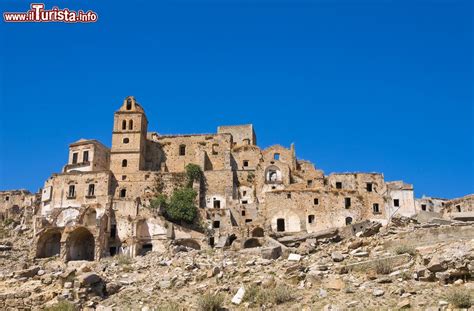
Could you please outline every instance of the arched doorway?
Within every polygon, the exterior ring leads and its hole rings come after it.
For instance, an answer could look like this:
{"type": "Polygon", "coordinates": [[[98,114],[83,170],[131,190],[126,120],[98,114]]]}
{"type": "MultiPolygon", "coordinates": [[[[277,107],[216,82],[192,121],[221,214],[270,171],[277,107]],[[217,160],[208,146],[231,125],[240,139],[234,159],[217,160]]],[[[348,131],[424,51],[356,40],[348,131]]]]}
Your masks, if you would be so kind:
{"type": "Polygon", "coordinates": [[[264,230],[262,228],[258,227],[257,227],[252,230],[252,237],[264,237],[264,230]]]}
{"type": "Polygon", "coordinates": [[[244,243],[243,247],[246,248],[251,248],[258,247],[262,246],[259,240],[255,238],[251,238],[247,240],[244,243]]]}
{"type": "Polygon", "coordinates": [[[69,248],[67,254],[67,260],[86,260],[93,261],[95,256],[94,257],[95,249],[95,243],[94,238],[90,231],[84,228],[78,228],[69,235],[69,248]]]}
{"type": "Polygon", "coordinates": [[[198,250],[201,250],[201,247],[199,243],[193,239],[182,239],[180,240],[176,240],[175,243],[176,245],[180,245],[184,246],[198,250]]]}
{"type": "Polygon", "coordinates": [[[37,245],[36,258],[43,258],[52,257],[60,254],[60,249],[61,233],[58,231],[48,231],[43,233],[38,240],[37,245]]]}

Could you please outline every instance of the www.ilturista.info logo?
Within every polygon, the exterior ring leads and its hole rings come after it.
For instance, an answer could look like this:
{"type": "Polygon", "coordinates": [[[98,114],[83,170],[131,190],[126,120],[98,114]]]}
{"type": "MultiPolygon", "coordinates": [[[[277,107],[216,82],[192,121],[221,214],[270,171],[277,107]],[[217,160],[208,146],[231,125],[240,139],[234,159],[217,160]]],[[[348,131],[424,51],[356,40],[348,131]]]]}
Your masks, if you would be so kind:
{"type": "Polygon", "coordinates": [[[50,10],[46,10],[44,3],[33,3],[30,5],[31,9],[26,12],[3,12],[4,22],[54,22],[77,23],[90,23],[98,21],[98,14],[90,10],[86,12],[82,10],[75,11],[65,8],[60,10],[58,7],[54,7],[50,10]]]}

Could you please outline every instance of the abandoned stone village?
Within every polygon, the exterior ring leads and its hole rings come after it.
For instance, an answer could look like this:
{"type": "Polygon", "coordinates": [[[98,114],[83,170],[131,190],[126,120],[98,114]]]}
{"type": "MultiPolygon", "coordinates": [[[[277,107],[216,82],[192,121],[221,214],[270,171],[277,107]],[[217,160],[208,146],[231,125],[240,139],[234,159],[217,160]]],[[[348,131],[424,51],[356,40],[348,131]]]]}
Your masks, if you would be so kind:
{"type": "MultiPolygon", "coordinates": [[[[51,285],[36,273],[43,270],[36,265],[54,260],[68,266],[89,261],[91,265],[109,262],[115,258],[138,260],[152,256],[165,256],[170,253],[193,254],[192,266],[207,252],[230,251],[260,258],[244,265],[250,269],[262,260],[276,260],[285,256],[292,262],[300,262],[302,254],[314,253],[322,242],[349,243],[347,253],[338,251],[327,255],[331,262],[342,262],[347,256],[359,260],[382,251],[378,242],[368,243],[357,240],[387,233],[394,226],[411,226],[402,238],[413,243],[429,239],[435,243],[464,239],[470,243],[474,237],[474,195],[451,199],[428,197],[415,199],[413,185],[400,181],[386,181],[382,173],[332,173],[327,175],[312,163],[297,158],[294,144],[288,147],[276,145],[263,149],[258,147],[256,134],[252,125],[219,126],[216,133],[206,134],[163,135],[148,131],[148,120],[143,107],[130,95],[114,114],[111,149],[95,139],[80,139],[70,144],[68,161],[61,170],[51,175],[37,194],[22,190],[0,191],[0,220],[5,223],[4,239],[21,237],[22,231],[30,234],[19,258],[36,264],[33,272],[27,267],[19,274],[7,275],[13,270],[0,272],[0,283],[8,284],[9,280],[40,278],[40,284],[51,285]],[[188,189],[196,212],[186,221],[177,221],[168,216],[166,207],[179,189],[188,189]],[[414,227],[420,230],[445,230],[441,233],[415,234],[414,227]],[[194,175],[190,176],[190,168],[194,169],[194,175]],[[301,251],[302,247],[313,249],[301,251]]],[[[0,309],[22,309],[40,308],[49,300],[60,297],[70,301],[81,301],[80,307],[96,308],[99,303],[71,293],[76,285],[65,285],[70,274],[56,274],[56,278],[64,277],[59,292],[35,302],[26,297],[0,295],[0,309]]],[[[415,277],[443,281],[445,285],[462,278],[466,283],[474,271],[472,247],[464,251],[466,266],[462,273],[441,276],[436,273],[449,270],[437,267],[415,277]]],[[[164,290],[180,284],[179,278],[156,276],[158,286],[164,290]]],[[[312,270],[311,279],[325,278],[331,269],[320,265],[312,270]]],[[[208,277],[224,278],[225,266],[211,268],[208,277]]],[[[119,290],[108,286],[106,290],[91,290],[102,298],[119,290]]],[[[239,306],[245,291],[243,287],[232,300],[232,305],[239,306]]],[[[12,252],[16,246],[4,241],[0,253],[12,252]]],[[[403,266],[408,263],[407,254],[400,254],[394,260],[403,266]]],[[[170,265],[163,259],[150,265],[156,270],[170,265]]],[[[282,264],[285,277],[298,272],[300,268],[290,269],[282,264]]],[[[348,301],[346,307],[371,306],[348,301]]],[[[76,271],[88,272],[92,269],[75,267],[76,271]]],[[[182,280],[181,287],[196,281],[182,280]]],[[[344,287],[332,279],[332,287],[344,287]]],[[[329,245],[319,252],[327,252],[334,247],[329,245]]],[[[433,263],[431,254],[424,264],[433,263]]],[[[179,260],[185,261],[192,257],[181,256],[179,260]]],[[[337,268],[337,274],[343,273],[344,268],[337,268]]],[[[419,301],[421,307],[430,305],[419,301]]],[[[469,247],[465,242],[459,247],[469,247]]]]}

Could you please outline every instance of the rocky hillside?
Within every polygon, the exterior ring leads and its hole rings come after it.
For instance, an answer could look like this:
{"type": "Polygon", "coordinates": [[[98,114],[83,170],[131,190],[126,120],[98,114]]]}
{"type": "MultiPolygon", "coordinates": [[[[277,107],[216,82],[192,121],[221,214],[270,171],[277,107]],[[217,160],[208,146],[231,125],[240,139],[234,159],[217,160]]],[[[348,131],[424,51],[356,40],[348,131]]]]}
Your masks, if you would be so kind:
{"type": "Polygon", "coordinates": [[[402,309],[425,310],[444,310],[470,307],[474,291],[474,223],[418,224],[412,220],[397,219],[390,226],[362,232],[356,236],[345,238],[337,235],[337,230],[330,234],[289,237],[275,237],[282,245],[282,254],[262,252],[258,247],[238,251],[224,250],[199,251],[170,243],[168,252],[164,254],[152,253],[136,258],[117,256],[94,262],[80,261],[65,263],[56,258],[34,260],[29,257],[32,237],[31,230],[10,224],[7,228],[0,228],[0,310],[81,310],[226,310],[391,310],[402,309]]]}

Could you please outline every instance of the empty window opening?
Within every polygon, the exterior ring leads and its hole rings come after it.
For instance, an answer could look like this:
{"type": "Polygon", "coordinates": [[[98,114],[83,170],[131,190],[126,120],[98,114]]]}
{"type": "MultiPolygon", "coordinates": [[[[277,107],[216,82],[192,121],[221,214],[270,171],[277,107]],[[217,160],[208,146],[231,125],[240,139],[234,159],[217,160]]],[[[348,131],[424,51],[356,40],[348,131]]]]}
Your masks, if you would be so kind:
{"type": "Polygon", "coordinates": [[[220,202],[220,200],[218,200],[214,199],[213,203],[213,207],[217,209],[219,209],[221,207],[220,202]]]}
{"type": "Polygon", "coordinates": [[[120,192],[120,197],[122,198],[126,197],[126,189],[121,189],[120,192]]]}
{"type": "Polygon", "coordinates": [[[250,145],[250,139],[243,139],[243,144],[246,145],[250,145]]]}
{"type": "Polygon", "coordinates": [[[351,207],[351,198],[345,198],[345,208],[347,209],[351,207]]]}
{"type": "Polygon", "coordinates": [[[123,141],[124,144],[128,144],[129,142],[129,138],[124,138],[123,141]]]}
{"type": "Polygon", "coordinates": [[[213,144],[212,147],[212,154],[214,155],[218,155],[218,146],[220,145],[216,144],[213,144]]]}
{"type": "Polygon", "coordinates": [[[132,102],[130,98],[128,100],[127,98],[126,109],[127,110],[131,110],[132,106],[132,102]]]}
{"type": "Polygon", "coordinates": [[[308,222],[309,224],[313,224],[315,221],[315,215],[308,215],[308,222]]]}
{"type": "Polygon", "coordinates": [[[220,221],[214,221],[213,224],[213,228],[220,228],[220,221]]]}
{"type": "Polygon", "coordinates": [[[72,158],[72,164],[77,164],[78,162],[78,153],[73,153],[72,158]]]}
{"type": "Polygon", "coordinates": [[[144,255],[148,253],[153,251],[153,245],[150,243],[146,243],[148,244],[143,244],[142,247],[141,251],[141,255],[144,255]]]}
{"type": "Polygon", "coordinates": [[[279,153],[275,153],[273,158],[275,159],[273,160],[279,160],[280,158],[280,154],[279,153]]]}
{"type": "Polygon", "coordinates": [[[421,207],[422,211],[426,211],[427,209],[427,208],[426,204],[422,204],[421,207]]]}
{"type": "Polygon", "coordinates": [[[184,145],[180,145],[179,148],[179,154],[180,156],[184,156],[186,153],[186,146],[184,145]]]}
{"type": "Polygon", "coordinates": [[[243,205],[248,204],[248,201],[246,200],[242,200],[242,204],[245,204],[243,205]]]}
{"type": "Polygon", "coordinates": [[[126,175],[122,175],[122,180],[126,180],[127,176],[126,175]]]}
{"type": "Polygon", "coordinates": [[[83,154],[83,162],[89,162],[89,151],[84,151],[83,154]]]}
{"type": "Polygon", "coordinates": [[[376,214],[380,213],[379,205],[378,203],[374,203],[373,206],[373,213],[376,214]]]}
{"type": "Polygon", "coordinates": [[[242,210],[241,213],[242,216],[245,216],[246,215],[246,211],[244,210],[242,210]]]}
{"type": "Polygon", "coordinates": [[[114,223],[112,226],[111,224],[110,236],[111,238],[115,238],[117,233],[117,227],[114,223]]]}
{"type": "Polygon", "coordinates": [[[88,196],[90,196],[90,197],[95,195],[95,184],[89,184],[88,189],[88,196]]]}
{"type": "Polygon", "coordinates": [[[462,206],[458,205],[456,207],[457,212],[461,212],[461,207],[462,206]]]}
{"type": "Polygon", "coordinates": [[[133,120],[129,120],[129,130],[133,130],[133,120]]]}
{"type": "Polygon", "coordinates": [[[277,232],[284,232],[285,230],[285,220],[281,218],[280,218],[278,219],[277,220],[277,232]]]}
{"type": "Polygon", "coordinates": [[[68,197],[70,198],[74,198],[75,196],[75,185],[71,185],[69,186],[68,197]]]}
{"type": "Polygon", "coordinates": [[[5,201],[9,201],[9,196],[6,196],[5,201]]]}
{"type": "Polygon", "coordinates": [[[122,130],[126,130],[126,120],[123,120],[122,123],[122,130]]]}
{"type": "Polygon", "coordinates": [[[399,207],[399,199],[395,199],[393,200],[394,206],[395,207],[399,207]]]}
{"type": "Polygon", "coordinates": [[[291,193],[287,193],[287,198],[290,199],[291,199],[291,193]]]}
{"type": "Polygon", "coordinates": [[[336,182],[336,189],[342,189],[342,182],[336,182]]]}
{"type": "Polygon", "coordinates": [[[212,247],[214,247],[215,243],[215,241],[214,237],[209,237],[209,241],[208,244],[212,247]]]}
{"type": "Polygon", "coordinates": [[[115,247],[110,247],[109,250],[110,256],[115,256],[117,253],[117,248],[115,247]]]}
{"type": "Polygon", "coordinates": [[[248,191],[243,191],[242,194],[244,196],[246,196],[247,192],[248,191]]]}
{"type": "Polygon", "coordinates": [[[243,167],[248,167],[249,165],[249,161],[248,160],[244,160],[243,163],[243,167]]]}
{"type": "Polygon", "coordinates": [[[122,167],[127,167],[128,162],[127,161],[125,158],[123,161],[122,159],[122,167]]]}
{"type": "Polygon", "coordinates": [[[312,186],[313,182],[313,180],[307,180],[307,186],[310,187],[312,186]]]}
{"type": "Polygon", "coordinates": [[[367,183],[366,187],[367,191],[368,192],[372,192],[373,190],[373,184],[371,183],[367,183]]]}
{"type": "Polygon", "coordinates": [[[314,198],[313,203],[315,204],[313,205],[318,205],[319,203],[319,199],[318,198],[314,198]]]}
{"type": "Polygon", "coordinates": [[[252,219],[247,219],[246,218],[245,223],[248,223],[252,222],[252,219]]]}
{"type": "Polygon", "coordinates": [[[273,186],[271,187],[273,191],[274,190],[276,189],[276,186],[273,186]]]}
{"type": "Polygon", "coordinates": [[[352,219],[353,221],[352,217],[346,217],[345,220],[345,224],[348,225],[352,224],[352,219]]]}

